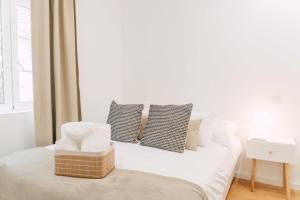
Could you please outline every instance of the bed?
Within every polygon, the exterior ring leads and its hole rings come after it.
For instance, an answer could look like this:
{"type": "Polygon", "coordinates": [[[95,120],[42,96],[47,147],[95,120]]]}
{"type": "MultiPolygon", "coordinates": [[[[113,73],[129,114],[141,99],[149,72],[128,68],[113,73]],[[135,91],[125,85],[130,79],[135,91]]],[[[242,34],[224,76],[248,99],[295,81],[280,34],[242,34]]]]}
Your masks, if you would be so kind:
{"type": "MultiPolygon", "coordinates": [[[[157,191],[164,194],[159,185],[167,185],[169,190],[178,187],[178,193],[179,197],[174,199],[181,199],[180,194],[181,185],[187,184],[191,184],[188,190],[182,192],[202,190],[206,197],[202,199],[217,200],[225,200],[232,181],[238,159],[241,152],[241,146],[238,138],[232,137],[230,147],[226,147],[216,144],[203,148],[200,147],[197,152],[186,150],[183,154],[166,151],[149,147],[142,146],[138,144],[134,144],[115,142],[116,170],[128,170],[132,171],[125,183],[130,185],[129,181],[130,177],[134,177],[143,182],[143,174],[138,172],[149,173],[151,177],[145,178],[145,185],[148,179],[157,182],[152,193],[157,191]],[[171,178],[168,183],[164,182],[163,177],[171,178]],[[181,180],[186,182],[180,182],[181,180]]],[[[38,150],[30,150],[14,154],[4,158],[0,159],[0,200],[14,200],[16,195],[20,200],[35,199],[41,200],[44,199],[57,199],[54,194],[61,192],[68,196],[68,189],[73,188],[71,192],[80,194],[83,188],[88,193],[92,193],[87,190],[95,190],[95,184],[97,180],[92,180],[87,184],[88,180],[84,180],[66,177],[58,177],[54,175],[53,168],[53,146],[49,146],[38,150]],[[47,176],[55,181],[57,185],[50,185],[43,181],[47,176]],[[30,189],[32,194],[27,194],[30,189]],[[35,152],[40,156],[34,156],[35,152]],[[4,195],[12,195],[8,198],[4,195]],[[61,190],[62,186],[66,187],[61,190]]],[[[89,195],[87,199],[99,199],[107,200],[111,198],[94,198],[89,195]]],[[[140,189],[137,181],[133,187],[137,187],[136,190],[140,189]]],[[[128,175],[121,171],[121,176],[126,176],[128,175]]],[[[98,196],[106,192],[102,189],[98,196]]],[[[138,199],[141,197],[133,197],[129,199],[138,199]]],[[[188,199],[198,199],[195,196],[188,199]]],[[[112,177],[117,173],[112,173],[112,177]]],[[[144,193],[149,192],[145,189],[144,193]]],[[[118,198],[122,200],[127,198],[118,198]]],[[[164,200],[169,198],[160,198],[164,200]]],[[[148,199],[156,199],[153,197],[148,199]]]]}
{"type": "Polygon", "coordinates": [[[182,154],[171,152],[144,146],[125,143],[116,142],[116,168],[135,170],[157,174],[170,177],[174,177],[186,180],[199,185],[206,193],[209,199],[216,200],[225,200],[235,172],[235,168],[241,152],[241,148],[239,140],[235,137],[231,137],[231,147],[229,148],[216,144],[203,148],[199,147],[197,152],[187,150],[182,154]]]}

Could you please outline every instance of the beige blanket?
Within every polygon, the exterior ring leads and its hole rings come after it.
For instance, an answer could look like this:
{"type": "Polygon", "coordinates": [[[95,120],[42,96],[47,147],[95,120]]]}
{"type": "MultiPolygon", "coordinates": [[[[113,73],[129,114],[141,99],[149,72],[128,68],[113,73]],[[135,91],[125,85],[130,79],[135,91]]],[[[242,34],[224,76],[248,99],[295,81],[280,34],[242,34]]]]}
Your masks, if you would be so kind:
{"type": "Polygon", "coordinates": [[[62,177],[54,175],[54,157],[53,152],[44,148],[34,148],[34,149],[23,151],[0,159],[0,200],[207,200],[206,195],[200,187],[192,183],[183,180],[146,173],[134,171],[122,170],[115,170],[106,177],[102,179],[86,179],[66,177],[62,177]]]}

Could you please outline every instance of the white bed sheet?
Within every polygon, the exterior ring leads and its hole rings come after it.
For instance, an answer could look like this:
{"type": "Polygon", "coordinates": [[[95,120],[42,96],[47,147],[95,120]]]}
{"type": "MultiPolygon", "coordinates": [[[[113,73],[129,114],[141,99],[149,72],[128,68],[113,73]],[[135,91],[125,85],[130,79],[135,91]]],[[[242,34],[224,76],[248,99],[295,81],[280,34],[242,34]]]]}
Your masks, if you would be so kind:
{"type": "MultiPolygon", "coordinates": [[[[197,152],[186,150],[183,154],[171,152],[149,147],[142,146],[138,144],[115,142],[116,169],[123,169],[134,170],[179,178],[192,182],[202,187],[210,200],[222,200],[227,192],[227,187],[230,181],[241,151],[241,146],[239,140],[234,137],[231,140],[231,147],[229,148],[216,144],[214,144],[208,147],[198,148],[197,152]]],[[[53,145],[46,148],[53,149],[53,145]]]]}

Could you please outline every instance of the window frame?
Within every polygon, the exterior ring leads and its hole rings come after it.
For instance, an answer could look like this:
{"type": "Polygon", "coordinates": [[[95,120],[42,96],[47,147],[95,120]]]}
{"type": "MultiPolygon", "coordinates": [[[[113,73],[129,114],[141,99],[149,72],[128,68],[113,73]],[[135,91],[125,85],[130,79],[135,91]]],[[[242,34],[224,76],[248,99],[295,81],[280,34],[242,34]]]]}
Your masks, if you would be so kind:
{"type": "Polygon", "coordinates": [[[2,24],[2,49],[3,53],[4,89],[4,104],[0,104],[0,113],[3,113],[19,111],[27,111],[32,110],[33,106],[33,101],[20,101],[19,94],[20,94],[19,87],[19,81],[18,58],[18,39],[17,24],[18,26],[17,19],[18,19],[17,12],[17,0],[1,0],[2,24]]]}
{"type": "Polygon", "coordinates": [[[0,104],[0,108],[1,112],[8,112],[13,110],[13,91],[12,82],[13,84],[12,75],[12,69],[11,40],[12,40],[11,35],[11,17],[10,19],[11,11],[10,7],[11,9],[10,1],[2,0],[1,3],[1,8],[2,30],[2,47],[3,63],[3,67],[4,75],[3,73],[4,89],[4,104],[0,104]]]}

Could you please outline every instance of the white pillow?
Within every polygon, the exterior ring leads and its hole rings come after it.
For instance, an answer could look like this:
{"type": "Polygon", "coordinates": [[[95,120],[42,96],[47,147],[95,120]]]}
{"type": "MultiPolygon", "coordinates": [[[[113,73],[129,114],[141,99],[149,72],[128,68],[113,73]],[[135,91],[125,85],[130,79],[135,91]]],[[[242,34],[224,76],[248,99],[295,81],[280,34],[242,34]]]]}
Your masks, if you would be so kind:
{"type": "Polygon", "coordinates": [[[151,104],[144,104],[144,108],[142,112],[143,115],[148,116],[149,115],[150,105],[151,104]]]}
{"type": "Polygon", "coordinates": [[[199,130],[198,146],[205,147],[206,147],[212,144],[213,142],[213,135],[215,128],[215,123],[214,118],[211,114],[201,118],[202,119],[199,130]]]}
{"type": "Polygon", "coordinates": [[[201,123],[199,128],[198,141],[198,146],[205,147],[210,145],[214,142],[212,141],[213,135],[214,122],[213,119],[213,113],[205,112],[198,112],[194,110],[193,109],[191,116],[191,120],[200,119],[201,119],[201,123]]]}
{"type": "Polygon", "coordinates": [[[213,134],[213,142],[224,146],[229,147],[231,143],[231,138],[234,133],[238,130],[238,126],[236,122],[226,120],[219,118],[215,118],[214,121],[215,124],[213,134]]]}

